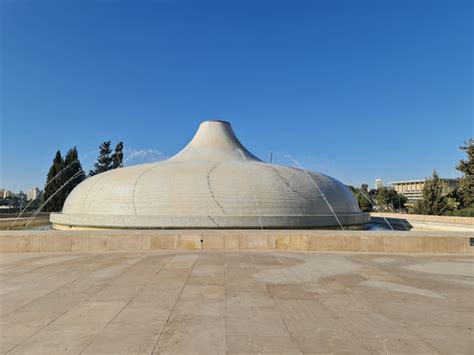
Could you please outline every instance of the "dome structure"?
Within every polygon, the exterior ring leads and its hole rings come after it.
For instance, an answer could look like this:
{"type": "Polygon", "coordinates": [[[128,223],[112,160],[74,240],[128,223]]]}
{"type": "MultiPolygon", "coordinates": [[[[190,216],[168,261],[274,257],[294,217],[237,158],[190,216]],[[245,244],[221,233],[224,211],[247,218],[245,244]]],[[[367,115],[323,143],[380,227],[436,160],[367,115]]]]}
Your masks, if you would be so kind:
{"type": "Polygon", "coordinates": [[[360,211],[357,202],[348,188],[335,179],[322,174],[301,169],[271,164],[262,161],[252,154],[240,143],[228,122],[220,121],[204,121],[200,126],[192,141],[180,152],[168,160],[112,170],[89,178],[78,185],[69,195],[61,213],[51,214],[51,221],[56,229],[71,228],[321,228],[360,225],[368,222],[368,214],[360,211]]]}

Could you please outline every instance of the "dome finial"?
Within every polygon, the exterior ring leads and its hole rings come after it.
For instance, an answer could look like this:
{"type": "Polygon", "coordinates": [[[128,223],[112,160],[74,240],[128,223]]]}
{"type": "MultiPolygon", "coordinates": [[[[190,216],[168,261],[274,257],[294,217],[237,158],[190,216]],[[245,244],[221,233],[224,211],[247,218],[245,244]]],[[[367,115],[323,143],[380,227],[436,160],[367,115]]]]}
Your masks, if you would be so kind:
{"type": "Polygon", "coordinates": [[[218,161],[243,160],[242,153],[245,159],[254,161],[259,159],[249,152],[241,143],[235,134],[230,123],[222,120],[208,120],[202,122],[199,127],[194,136],[187,146],[180,152],[171,159],[184,160],[211,160],[218,161]]]}

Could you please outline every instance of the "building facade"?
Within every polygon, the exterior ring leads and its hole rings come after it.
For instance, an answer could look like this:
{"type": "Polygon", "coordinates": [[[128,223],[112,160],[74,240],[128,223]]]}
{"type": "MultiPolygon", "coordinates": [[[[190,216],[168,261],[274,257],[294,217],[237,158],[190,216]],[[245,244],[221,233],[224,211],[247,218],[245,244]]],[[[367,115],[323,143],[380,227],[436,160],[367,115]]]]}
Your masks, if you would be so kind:
{"type": "MultiPolygon", "coordinates": [[[[426,179],[415,179],[417,180],[396,181],[390,183],[397,193],[402,194],[407,197],[408,200],[406,204],[408,206],[413,206],[416,201],[422,199],[422,194],[426,179]]],[[[456,187],[458,183],[458,179],[441,178],[441,180],[445,186],[446,193],[450,192],[456,187]]]]}
{"type": "Polygon", "coordinates": [[[1,189],[0,192],[0,197],[5,198],[12,197],[13,195],[12,191],[4,189],[1,189]]]}
{"type": "Polygon", "coordinates": [[[27,200],[36,200],[40,198],[42,193],[42,191],[37,187],[35,187],[33,188],[27,192],[27,200]]]}
{"type": "Polygon", "coordinates": [[[383,181],[380,179],[376,179],[375,182],[375,189],[379,189],[379,188],[383,187],[383,181]]]}

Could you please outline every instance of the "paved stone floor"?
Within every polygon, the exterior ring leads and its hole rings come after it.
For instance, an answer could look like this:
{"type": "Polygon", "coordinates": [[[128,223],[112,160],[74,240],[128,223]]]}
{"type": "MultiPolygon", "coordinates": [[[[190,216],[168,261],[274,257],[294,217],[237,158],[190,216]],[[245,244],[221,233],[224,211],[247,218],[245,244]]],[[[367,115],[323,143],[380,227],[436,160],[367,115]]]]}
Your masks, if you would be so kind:
{"type": "Polygon", "coordinates": [[[156,252],[62,253],[4,254],[0,256],[0,351],[9,354],[52,354],[56,353],[85,354],[197,354],[298,353],[385,354],[474,354],[474,265],[472,256],[412,256],[327,253],[241,252],[156,252]]]}

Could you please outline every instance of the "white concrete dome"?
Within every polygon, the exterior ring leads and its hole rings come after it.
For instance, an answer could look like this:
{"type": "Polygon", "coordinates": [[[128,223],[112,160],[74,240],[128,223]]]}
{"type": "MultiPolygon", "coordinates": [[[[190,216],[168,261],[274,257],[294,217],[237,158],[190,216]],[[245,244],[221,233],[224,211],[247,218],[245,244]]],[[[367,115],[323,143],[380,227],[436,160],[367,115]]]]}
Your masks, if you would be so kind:
{"type": "Polygon", "coordinates": [[[55,228],[71,227],[132,228],[300,228],[333,227],[364,224],[368,222],[368,214],[361,212],[355,199],[347,187],[337,180],[322,174],[289,167],[265,163],[250,153],[238,140],[228,122],[220,121],[204,121],[191,141],[181,152],[171,158],[160,162],[116,169],[89,178],[77,186],[67,198],[62,213],[51,214],[51,220],[55,228]]]}

